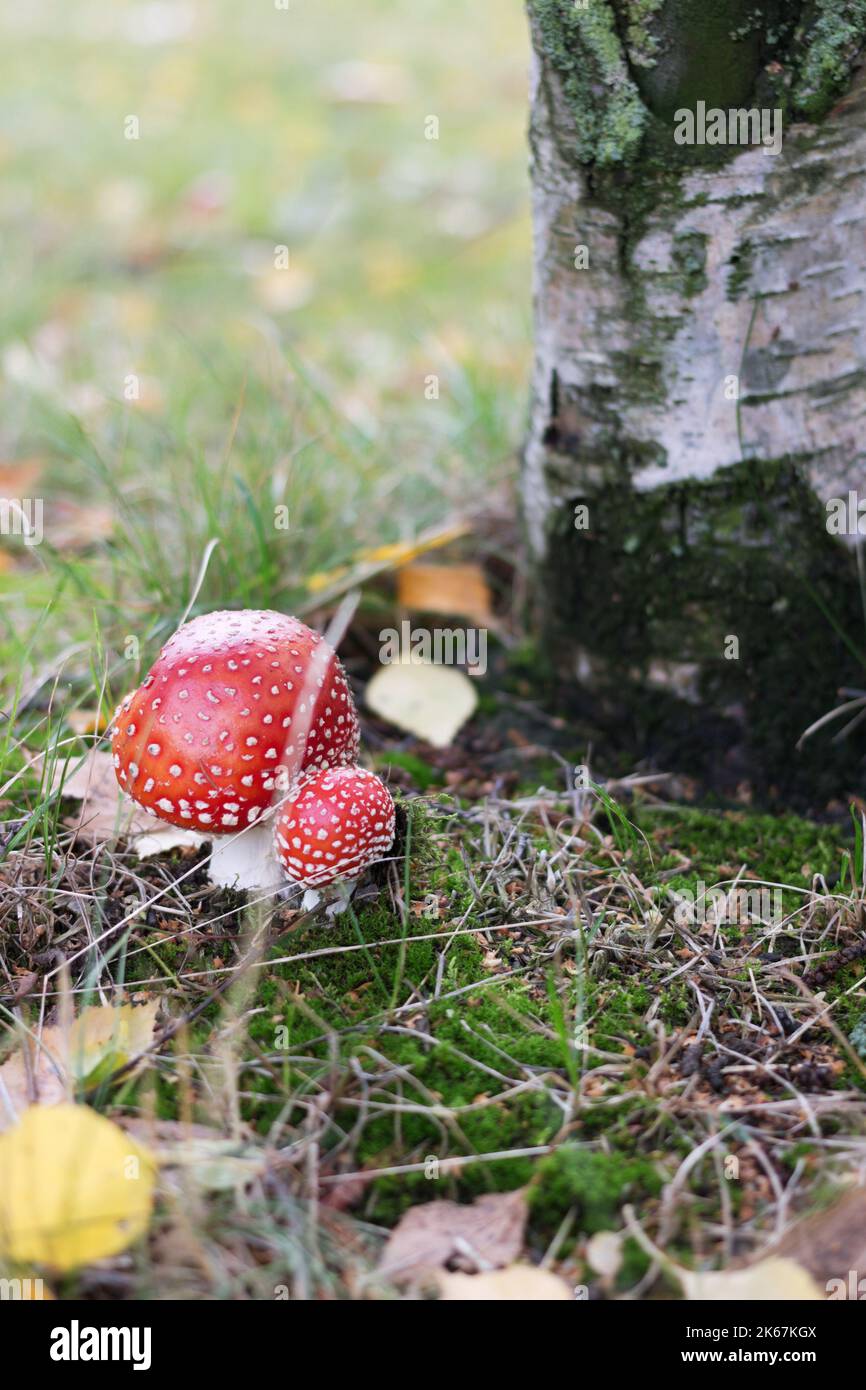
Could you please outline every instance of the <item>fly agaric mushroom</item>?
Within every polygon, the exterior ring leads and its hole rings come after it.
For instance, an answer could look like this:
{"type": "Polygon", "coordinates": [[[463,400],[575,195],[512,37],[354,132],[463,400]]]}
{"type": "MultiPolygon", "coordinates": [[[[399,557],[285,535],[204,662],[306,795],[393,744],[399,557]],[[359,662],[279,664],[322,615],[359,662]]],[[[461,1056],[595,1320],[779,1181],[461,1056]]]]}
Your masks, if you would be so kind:
{"type": "Polygon", "coordinates": [[[317,888],[343,878],[354,877],[385,856],[393,844],[396,816],[394,802],[385,784],[372,773],[356,766],[344,766],[309,774],[290,790],[275,821],[274,842],[277,857],[289,879],[307,888],[317,888]]]}
{"type": "Polygon", "coordinates": [[[272,851],[270,827],[257,824],[278,791],[284,791],[305,771],[349,764],[358,755],[359,727],[352,697],[339,659],[323,638],[295,618],[270,611],[218,611],[186,623],[169,639],[139,689],[125,698],[115,715],[112,745],[116,775],[123,791],[162,820],[216,837],[210,863],[211,881],[241,888],[272,887],[281,881],[272,851]]]}

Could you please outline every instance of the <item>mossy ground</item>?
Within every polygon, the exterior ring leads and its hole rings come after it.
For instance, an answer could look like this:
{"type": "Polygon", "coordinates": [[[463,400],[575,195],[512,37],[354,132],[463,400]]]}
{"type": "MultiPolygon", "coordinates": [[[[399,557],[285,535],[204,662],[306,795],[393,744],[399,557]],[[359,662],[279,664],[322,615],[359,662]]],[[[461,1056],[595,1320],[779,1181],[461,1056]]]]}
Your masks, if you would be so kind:
{"type": "MultiPolygon", "coordinates": [[[[226,1124],[225,1078],[230,1075],[236,1125],[256,1144],[285,1155],[315,1131],[319,1198],[350,1211],[364,1231],[388,1229],[410,1205],[445,1197],[467,1202],[482,1193],[526,1189],[530,1212],[527,1242],[536,1258],[550,1250],[568,1279],[592,1283],[584,1242],[596,1232],[620,1229],[627,1202],[652,1230],[673,1177],[712,1123],[724,1127],[739,1106],[745,1127],[728,1138],[724,1151],[744,1159],[743,1182],[731,1186],[728,1209],[743,1225],[742,1249],[750,1249],[773,1216],[766,1185],[746,1163],[751,1135],[758,1133],[782,1173],[801,1159],[821,1189],[833,1189],[832,1167],[805,1136],[748,1108],[783,1095],[771,1077],[779,1068],[822,1097],[838,1091],[840,1111],[828,1110],[826,1124],[836,1135],[862,1123],[863,1104],[847,1100],[865,1084],[838,1041],[818,1021],[803,1055],[762,1064],[777,1042],[769,1016],[753,1014],[753,982],[785,1017],[770,964],[763,964],[760,922],[679,931],[669,918],[671,896],[743,875],[786,886],[783,911],[801,915],[769,944],[788,939],[794,968],[804,940],[820,953],[823,940],[801,913],[817,881],[840,888],[850,881],[853,840],[845,828],[742,810],[714,812],[667,805],[639,792],[619,821],[599,803],[576,820],[569,797],[538,790],[494,805],[434,793],[403,799],[401,856],[340,916],[304,918],[283,907],[265,923],[268,945],[237,996],[203,1000],[193,989],[204,971],[208,987],[244,955],[244,942],[263,922],[228,893],[209,903],[198,929],[176,936],[177,921],[143,927],[130,937],[124,974],[130,996],[159,993],[171,1018],[198,1004],[196,1016],[141,1079],[91,1098],[109,1111],[226,1124]],[[695,1049],[701,997],[714,999],[714,1017],[700,1065],[683,1065],[695,1049]],[[720,1070],[726,1050],[754,1060],[755,1076],[720,1070]],[[708,976],[700,952],[684,970],[697,945],[718,947],[724,960],[708,976]]],[[[722,1220],[712,1153],[687,1178],[670,1247],[684,1261],[713,1258],[713,1240],[701,1234],[722,1220]]],[[[845,1037],[865,1013],[856,963],[825,992],[845,1037]]],[[[615,1288],[624,1292],[645,1276],[648,1257],[629,1239],[615,1288]]]]}

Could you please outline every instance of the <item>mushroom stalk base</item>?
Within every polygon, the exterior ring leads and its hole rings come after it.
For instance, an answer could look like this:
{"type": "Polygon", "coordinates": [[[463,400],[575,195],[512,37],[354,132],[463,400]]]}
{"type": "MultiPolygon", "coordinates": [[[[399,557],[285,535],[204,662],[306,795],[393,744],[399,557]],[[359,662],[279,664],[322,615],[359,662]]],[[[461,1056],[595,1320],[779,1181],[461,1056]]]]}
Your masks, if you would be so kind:
{"type": "Polygon", "coordinates": [[[212,852],[208,870],[209,880],[221,887],[229,887],[239,890],[272,890],[286,887],[287,882],[274,852],[271,823],[267,821],[254,826],[240,834],[215,838],[212,842],[212,852]]]}

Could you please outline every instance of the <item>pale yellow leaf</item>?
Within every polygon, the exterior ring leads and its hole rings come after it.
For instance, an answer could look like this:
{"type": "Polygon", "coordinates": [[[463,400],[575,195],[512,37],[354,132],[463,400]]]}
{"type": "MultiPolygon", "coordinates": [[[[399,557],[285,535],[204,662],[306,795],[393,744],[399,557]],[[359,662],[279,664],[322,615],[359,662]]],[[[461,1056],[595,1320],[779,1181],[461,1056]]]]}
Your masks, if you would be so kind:
{"type": "Polygon", "coordinates": [[[343,581],[350,573],[348,566],[341,566],[329,571],[318,571],[309,575],[306,582],[308,591],[312,593],[317,593],[343,581]]]}
{"type": "Polygon", "coordinates": [[[64,1272],[120,1252],[146,1231],[151,1212],[155,1167],[149,1154],[116,1125],[85,1106],[64,1104],[47,1108],[32,1106],[15,1127],[0,1137],[0,1260],[18,1264],[44,1266],[64,1272]]]}
{"type": "Polygon", "coordinates": [[[458,523],[441,529],[425,532],[414,540],[391,543],[362,550],[357,558],[360,562],[392,567],[408,564],[421,555],[443,547],[467,534],[469,528],[466,523],[458,523]]]}
{"type": "Polygon", "coordinates": [[[748,1301],[787,1300],[823,1300],[824,1295],[809,1273],[794,1261],[786,1258],[772,1257],[747,1267],[725,1271],[700,1273],[677,1267],[676,1273],[686,1296],[689,1300],[748,1301]]]}
{"type": "Polygon", "coordinates": [[[515,1264],[503,1269],[471,1275],[440,1271],[437,1276],[441,1300],[528,1301],[553,1301],[572,1300],[573,1294],[564,1281],[548,1271],[528,1265],[515,1264]]]}
{"type": "Polygon", "coordinates": [[[622,1261],[622,1250],[623,1236],[617,1232],[602,1231],[595,1234],[588,1240],[585,1250],[586,1259],[593,1271],[604,1278],[613,1279],[619,1271],[622,1261]]]}
{"type": "Polygon", "coordinates": [[[453,667],[410,661],[384,665],[368,684],[365,698],[369,709],[396,727],[436,747],[445,747],[451,744],[458,731],[473,714],[477,704],[476,688],[467,676],[453,667]]]}

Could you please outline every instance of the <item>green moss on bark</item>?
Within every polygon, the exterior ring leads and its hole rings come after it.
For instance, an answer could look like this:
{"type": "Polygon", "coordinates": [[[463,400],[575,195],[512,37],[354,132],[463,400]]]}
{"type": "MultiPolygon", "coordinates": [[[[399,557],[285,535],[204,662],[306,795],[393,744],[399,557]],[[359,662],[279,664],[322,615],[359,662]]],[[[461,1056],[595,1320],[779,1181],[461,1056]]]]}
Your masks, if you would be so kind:
{"type": "Polygon", "coordinates": [[[866,0],[815,0],[806,9],[797,42],[798,54],[792,88],[792,100],[795,113],[809,120],[820,120],[848,84],[852,68],[866,41],[866,0]]]}
{"type": "Polygon", "coordinates": [[[759,471],[750,461],[721,471],[708,480],[679,483],[636,494],[625,471],[596,490],[589,488],[563,502],[550,529],[547,592],[554,597],[550,631],[564,658],[578,646],[597,661],[600,703],[609,703],[612,717],[626,717],[642,755],[678,756],[677,766],[724,764],[726,747],[742,746],[743,776],[766,793],[804,794],[811,802],[855,790],[863,747],[862,730],[840,745],[818,736],[797,751],[799,735],[818,717],[835,706],[839,685],[862,683],[862,670],[851,650],[863,636],[855,565],[827,532],[823,512],[797,466],[787,461],[762,461],[759,471]],[[648,672],[658,662],[695,670],[695,688],[687,698],[676,688],[647,688],[648,672]],[[574,505],[589,506],[589,530],[573,530],[574,505]],[[726,656],[727,637],[738,638],[738,657],[726,656]]]}
{"type": "Polygon", "coordinates": [[[615,8],[619,19],[628,58],[633,67],[650,68],[656,64],[659,48],[658,37],[651,31],[650,22],[663,6],[663,0],[616,0],[615,8]]]}
{"type": "Polygon", "coordinates": [[[594,0],[584,9],[576,8],[570,0],[530,0],[530,12],[535,21],[538,46],[559,75],[574,121],[574,158],[580,163],[609,167],[626,165],[637,158],[648,114],[628,67],[610,5],[594,0]]]}
{"type": "Polygon", "coordinates": [[[586,8],[577,8],[572,0],[527,0],[537,49],[560,79],[573,123],[567,154],[578,164],[602,171],[630,171],[639,180],[651,180],[662,170],[702,163],[722,163],[739,152],[740,145],[678,147],[673,141],[674,113],[704,100],[708,107],[780,107],[785,120],[820,121],[847,87],[866,40],[866,0],[813,0],[792,4],[774,0],[720,0],[709,6],[705,0],[588,0],[586,8]]]}

